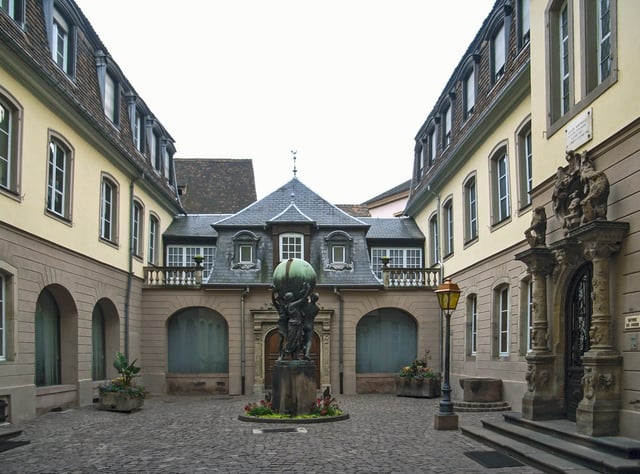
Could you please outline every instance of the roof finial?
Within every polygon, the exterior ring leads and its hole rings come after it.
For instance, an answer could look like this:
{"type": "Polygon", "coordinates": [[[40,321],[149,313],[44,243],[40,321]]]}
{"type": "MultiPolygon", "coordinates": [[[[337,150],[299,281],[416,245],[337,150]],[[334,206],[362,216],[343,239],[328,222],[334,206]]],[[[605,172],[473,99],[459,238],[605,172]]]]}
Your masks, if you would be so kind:
{"type": "Polygon", "coordinates": [[[293,175],[295,179],[297,173],[296,162],[296,158],[297,150],[291,150],[291,152],[293,156],[293,164],[294,162],[293,171],[293,175]]]}

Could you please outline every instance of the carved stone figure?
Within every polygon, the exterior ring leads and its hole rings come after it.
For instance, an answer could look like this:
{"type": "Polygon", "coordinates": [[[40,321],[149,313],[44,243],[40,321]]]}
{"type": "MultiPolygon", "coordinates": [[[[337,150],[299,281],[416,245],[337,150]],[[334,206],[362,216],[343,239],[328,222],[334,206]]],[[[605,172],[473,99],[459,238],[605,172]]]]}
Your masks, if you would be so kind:
{"type": "Polygon", "coordinates": [[[607,201],[609,193],[609,182],[604,172],[595,170],[587,151],[581,154],[571,150],[566,153],[567,167],[558,167],[552,198],[554,211],[557,218],[563,222],[563,228],[565,236],[582,223],[587,223],[597,219],[606,219],[607,207],[607,201]]]}
{"type": "Polygon", "coordinates": [[[546,237],[547,221],[545,208],[541,206],[535,208],[533,212],[531,224],[529,228],[525,230],[525,237],[531,248],[532,247],[544,247],[546,244],[546,237]]]}

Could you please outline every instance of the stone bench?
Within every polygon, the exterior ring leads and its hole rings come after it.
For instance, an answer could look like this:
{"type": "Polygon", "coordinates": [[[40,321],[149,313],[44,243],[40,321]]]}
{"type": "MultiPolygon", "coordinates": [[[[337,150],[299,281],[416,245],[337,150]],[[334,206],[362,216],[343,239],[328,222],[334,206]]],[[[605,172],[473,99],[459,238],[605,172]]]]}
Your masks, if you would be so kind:
{"type": "Polygon", "coordinates": [[[460,385],[463,390],[465,402],[479,402],[483,403],[498,402],[502,400],[502,379],[482,378],[462,378],[460,381],[460,385]]]}

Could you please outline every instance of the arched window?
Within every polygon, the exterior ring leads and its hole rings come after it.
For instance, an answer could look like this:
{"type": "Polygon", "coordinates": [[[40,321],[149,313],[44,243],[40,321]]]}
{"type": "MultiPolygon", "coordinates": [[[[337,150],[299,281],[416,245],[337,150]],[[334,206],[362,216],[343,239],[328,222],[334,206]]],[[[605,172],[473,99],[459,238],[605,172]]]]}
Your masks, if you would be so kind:
{"type": "Polygon", "coordinates": [[[52,294],[45,288],[39,296],[36,304],[35,321],[35,363],[36,367],[35,378],[35,382],[36,386],[42,386],[57,385],[61,383],[60,352],[60,312],[57,304],[52,294]]]}
{"type": "Polygon", "coordinates": [[[401,310],[390,308],[385,308],[370,312],[361,319],[356,328],[356,372],[361,373],[381,373],[396,372],[417,356],[417,329],[415,320],[401,310]]]}
{"type": "Polygon", "coordinates": [[[169,372],[176,373],[228,373],[228,327],[224,318],[216,312],[206,308],[190,308],[180,312],[172,317],[168,323],[168,358],[169,372]]]}

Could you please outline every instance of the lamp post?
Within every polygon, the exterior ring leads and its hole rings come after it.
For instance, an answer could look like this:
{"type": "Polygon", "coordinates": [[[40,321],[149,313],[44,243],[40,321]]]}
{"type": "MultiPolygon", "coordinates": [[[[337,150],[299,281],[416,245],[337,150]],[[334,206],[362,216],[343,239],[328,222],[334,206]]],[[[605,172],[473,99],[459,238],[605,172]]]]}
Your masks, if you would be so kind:
{"type": "Polygon", "coordinates": [[[441,310],[443,311],[446,319],[445,330],[445,351],[444,380],[442,389],[443,395],[439,405],[439,411],[435,416],[434,428],[437,430],[458,430],[458,418],[453,409],[453,404],[451,400],[451,389],[449,377],[450,371],[450,323],[451,313],[456,309],[461,291],[457,284],[452,282],[450,278],[445,278],[444,282],[435,290],[441,310]]]}

